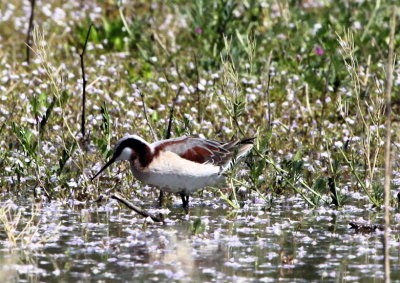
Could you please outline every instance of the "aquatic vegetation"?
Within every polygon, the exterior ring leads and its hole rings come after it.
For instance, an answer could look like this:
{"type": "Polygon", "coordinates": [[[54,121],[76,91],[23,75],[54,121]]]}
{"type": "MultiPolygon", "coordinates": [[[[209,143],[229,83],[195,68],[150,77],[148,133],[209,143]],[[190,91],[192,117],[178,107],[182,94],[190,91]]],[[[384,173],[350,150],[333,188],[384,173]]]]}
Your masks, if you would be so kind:
{"type": "MultiPolygon", "coordinates": [[[[385,94],[388,90],[388,67],[392,6],[383,1],[269,1],[202,0],[188,1],[41,1],[14,0],[0,2],[0,201],[14,201],[18,208],[7,205],[1,208],[0,241],[16,250],[33,242],[45,250],[52,241],[39,235],[47,227],[36,219],[50,205],[59,204],[62,211],[82,205],[82,217],[63,229],[76,231],[64,242],[87,250],[83,253],[70,250],[58,254],[63,260],[54,259],[49,265],[59,274],[74,268],[68,264],[87,252],[105,255],[100,265],[90,266],[91,274],[102,274],[99,280],[116,277],[114,272],[106,272],[108,264],[117,270],[115,262],[120,261],[124,269],[132,268],[131,263],[109,252],[122,249],[124,257],[131,252],[141,273],[148,272],[144,258],[161,262],[154,276],[185,281],[194,269],[196,258],[202,252],[215,256],[223,268],[207,263],[201,271],[201,279],[222,278],[229,272],[229,281],[246,278],[257,268],[257,281],[280,277],[308,279],[299,270],[309,266],[308,256],[318,259],[318,273],[309,280],[333,279],[339,274],[346,280],[362,280],[348,271],[370,269],[380,278],[379,228],[370,235],[356,234],[345,226],[351,220],[358,227],[381,225],[384,200],[386,114],[388,110],[385,94]],[[204,216],[200,205],[198,215],[183,216],[174,209],[176,200],[171,194],[164,197],[167,202],[163,212],[166,227],[187,226],[187,239],[180,238],[167,229],[155,234],[149,231],[158,225],[119,208],[112,195],[120,195],[136,205],[152,208],[159,191],[142,184],[132,177],[126,165],[110,168],[96,183],[89,180],[111,154],[111,145],[127,134],[136,134],[151,142],[165,138],[189,135],[218,140],[227,140],[256,136],[254,149],[242,165],[228,172],[226,185],[197,192],[193,197],[204,198],[205,208],[223,208],[221,215],[204,216]],[[374,263],[347,265],[347,271],[329,265],[341,266],[345,260],[340,245],[325,242],[328,254],[320,254],[314,247],[327,237],[336,240],[346,231],[343,241],[358,243],[347,256],[352,260],[366,254],[374,258],[374,263]],[[122,212],[123,228],[130,241],[107,235],[107,223],[116,223],[122,212]],[[76,226],[97,212],[106,214],[97,222],[87,220],[89,234],[78,235],[76,226]],[[170,241],[183,248],[174,254],[170,250],[158,255],[156,246],[167,246],[170,241]],[[86,237],[97,228],[108,239],[92,244],[86,237]],[[184,274],[172,267],[175,257],[191,263],[184,274]],[[317,237],[306,229],[314,229],[319,220],[326,224],[317,237]],[[24,213],[39,203],[43,205],[34,215],[24,213]],[[151,235],[151,242],[148,247],[139,232],[151,235]],[[277,208],[296,211],[287,216],[283,210],[275,215],[277,208]],[[82,92],[86,94],[84,115],[82,109],[82,92]],[[84,50],[84,80],[80,62],[84,50]],[[128,249],[130,245],[141,248],[136,253],[128,249]],[[220,249],[219,234],[226,249],[220,249]],[[265,231],[274,239],[261,237],[265,231]],[[289,235],[299,241],[290,244],[289,235]],[[289,209],[284,206],[285,201],[292,203],[289,209]],[[127,224],[141,226],[141,231],[127,224]],[[194,259],[184,253],[194,252],[194,259]],[[92,29],[84,45],[91,23],[92,29]],[[286,244],[278,243],[281,236],[286,244]],[[29,204],[19,208],[20,202],[29,204]]],[[[399,114],[400,70],[398,56],[394,56],[391,98],[392,165],[391,210],[396,221],[400,195],[399,114]]],[[[18,254],[4,260],[18,267],[22,257],[18,254]]],[[[398,55],[399,32],[393,34],[394,55],[398,55]]],[[[26,255],[24,264],[41,265],[26,255]]],[[[41,266],[35,272],[44,274],[41,266]]],[[[160,212],[149,209],[154,216],[160,212]]]]}
{"type": "MultiPolygon", "coordinates": [[[[317,209],[304,209],[301,198],[283,199],[276,200],[272,211],[262,211],[262,204],[247,204],[233,215],[223,200],[217,201],[213,197],[195,198],[191,215],[182,216],[178,202],[172,207],[165,224],[152,223],[124,208],[120,208],[112,201],[103,205],[82,207],[82,203],[70,204],[69,209],[60,204],[45,206],[41,210],[43,228],[54,220],[59,221],[57,238],[52,241],[43,242],[38,250],[25,249],[24,253],[15,251],[9,255],[5,238],[0,238],[0,255],[4,259],[0,268],[8,273],[1,273],[8,280],[19,278],[23,280],[32,277],[37,281],[62,279],[68,281],[87,278],[94,280],[139,280],[183,281],[191,279],[196,281],[215,280],[225,282],[235,280],[276,280],[281,277],[290,280],[335,280],[339,278],[358,281],[382,278],[382,231],[375,227],[376,219],[381,219],[378,212],[372,210],[366,214],[365,210],[351,204],[344,205],[342,210],[321,206],[317,209]]],[[[398,238],[391,238],[391,257],[397,258],[398,238]]],[[[392,265],[392,273],[395,278],[399,276],[400,268],[395,261],[392,265]]],[[[29,213],[22,212],[21,220],[31,219],[29,213]]],[[[398,235],[399,224],[393,226],[393,235],[398,235]]],[[[137,200],[138,205],[143,205],[143,201],[137,200]]]]}
{"type": "Polygon", "coordinates": [[[9,202],[4,204],[0,210],[0,222],[7,238],[5,247],[14,248],[18,247],[24,249],[26,248],[31,250],[36,249],[45,243],[55,240],[58,236],[58,226],[55,224],[50,226],[42,227],[40,220],[34,219],[41,216],[39,207],[34,205],[30,213],[31,217],[28,219],[22,216],[24,209],[11,202],[9,202]],[[46,233],[42,233],[44,229],[46,233]]]}

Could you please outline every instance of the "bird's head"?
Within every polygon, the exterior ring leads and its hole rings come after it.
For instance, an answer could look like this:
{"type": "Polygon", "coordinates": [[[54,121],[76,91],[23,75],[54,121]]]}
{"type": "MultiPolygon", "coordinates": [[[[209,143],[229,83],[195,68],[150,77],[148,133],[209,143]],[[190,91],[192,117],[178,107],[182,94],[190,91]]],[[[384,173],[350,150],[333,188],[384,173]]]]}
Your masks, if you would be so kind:
{"type": "Polygon", "coordinates": [[[140,137],[136,135],[129,135],[120,139],[116,144],[113,151],[113,155],[109,161],[93,176],[91,180],[95,179],[99,175],[108,167],[116,161],[128,160],[133,162],[138,160],[140,164],[144,167],[148,164],[150,157],[151,159],[152,146],[140,137]]]}

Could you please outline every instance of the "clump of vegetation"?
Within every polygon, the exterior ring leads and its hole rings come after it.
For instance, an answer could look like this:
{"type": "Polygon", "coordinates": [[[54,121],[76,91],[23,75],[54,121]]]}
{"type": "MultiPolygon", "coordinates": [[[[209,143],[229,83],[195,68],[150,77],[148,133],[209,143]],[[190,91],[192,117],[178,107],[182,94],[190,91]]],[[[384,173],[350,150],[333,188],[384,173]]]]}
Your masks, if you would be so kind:
{"type": "MultiPolygon", "coordinates": [[[[243,167],[237,168],[229,176],[229,189],[216,193],[237,209],[248,199],[265,201],[271,204],[277,195],[300,195],[310,206],[329,205],[341,206],[352,199],[352,192],[361,193],[364,200],[377,207],[382,205],[384,155],[385,109],[384,100],[391,6],[377,1],[324,2],[320,1],[238,1],[230,0],[206,1],[191,1],[118,3],[63,3],[56,1],[36,9],[29,64],[25,60],[26,47],[22,39],[27,31],[21,23],[29,16],[23,12],[23,1],[0,5],[6,16],[1,21],[1,81],[0,158],[2,199],[13,195],[28,196],[48,200],[96,200],[105,185],[128,193],[145,194],[138,186],[131,186],[131,178],[127,170],[111,169],[112,182],[92,184],[89,180],[98,165],[109,156],[113,142],[127,133],[135,133],[150,141],[166,136],[172,104],[174,117],[171,130],[172,136],[192,135],[221,140],[257,135],[255,148],[243,167]],[[90,23],[93,27],[85,47],[86,99],[85,112],[82,111],[82,77],[79,59],[90,23]],[[81,129],[82,112],[86,130],[81,129]]],[[[395,64],[393,91],[393,151],[399,150],[398,94],[400,85],[400,68],[395,64]]],[[[398,156],[393,154],[393,170],[398,176],[399,164],[398,156]]],[[[395,35],[395,46],[399,46],[400,36],[395,35]]],[[[397,189],[398,182],[396,178],[392,188],[397,189]]]]}

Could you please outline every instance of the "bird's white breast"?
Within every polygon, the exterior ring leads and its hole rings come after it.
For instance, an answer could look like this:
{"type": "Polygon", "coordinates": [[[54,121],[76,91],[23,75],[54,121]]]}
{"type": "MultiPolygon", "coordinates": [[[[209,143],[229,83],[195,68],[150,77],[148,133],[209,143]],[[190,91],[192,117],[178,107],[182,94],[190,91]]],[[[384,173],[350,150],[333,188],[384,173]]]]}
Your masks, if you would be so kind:
{"type": "Polygon", "coordinates": [[[224,180],[223,176],[220,175],[220,167],[210,164],[201,164],[184,159],[172,152],[168,151],[161,151],[146,168],[138,168],[137,164],[131,161],[131,170],[135,177],[147,184],[155,186],[165,191],[176,193],[183,192],[186,194],[190,194],[196,190],[210,185],[214,185],[224,180]]]}

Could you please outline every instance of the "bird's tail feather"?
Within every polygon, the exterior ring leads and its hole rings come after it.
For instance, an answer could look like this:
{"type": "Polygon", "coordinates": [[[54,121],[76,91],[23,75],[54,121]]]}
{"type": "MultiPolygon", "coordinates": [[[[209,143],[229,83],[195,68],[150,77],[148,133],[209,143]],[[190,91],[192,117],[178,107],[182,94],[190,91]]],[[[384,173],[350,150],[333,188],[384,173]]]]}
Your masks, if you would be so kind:
{"type": "Polygon", "coordinates": [[[225,165],[221,166],[221,173],[225,171],[233,168],[244,156],[248,154],[253,147],[254,145],[254,141],[255,137],[251,137],[253,138],[248,138],[231,142],[227,144],[224,147],[228,149],[229,148],[235,147],[235,150],[233,155],[231,159],[225,165]]]}

